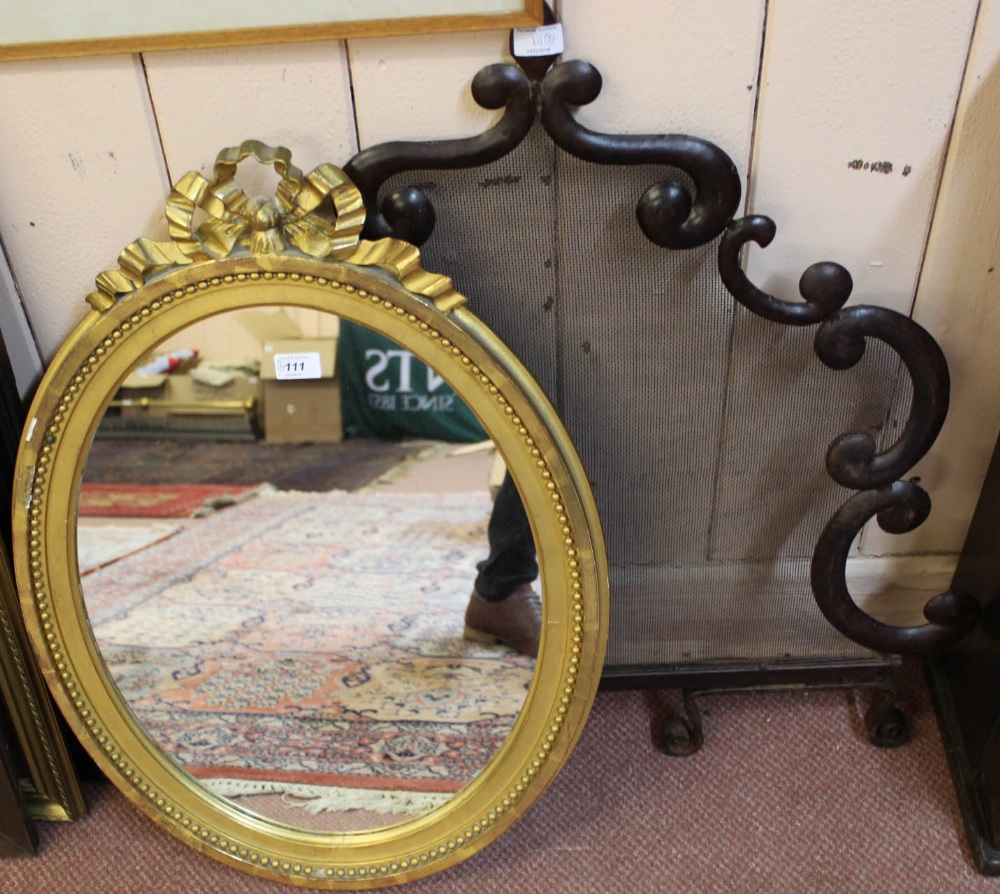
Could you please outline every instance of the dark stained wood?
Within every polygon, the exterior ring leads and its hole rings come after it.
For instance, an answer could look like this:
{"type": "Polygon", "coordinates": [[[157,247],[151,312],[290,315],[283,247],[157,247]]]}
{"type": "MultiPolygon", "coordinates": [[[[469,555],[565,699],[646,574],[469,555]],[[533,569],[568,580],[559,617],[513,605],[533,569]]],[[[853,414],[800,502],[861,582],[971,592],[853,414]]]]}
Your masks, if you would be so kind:
{"type": "Polygon", "coordinates": [[[36,829],[28,816],[22,792],[19,769],[20,764],[14,732],[1,701],[0,703],[0,857],[21,856],[34,853],[37,845],[36,829]]]}
{"type": "Polygon", "coordinates": [[[981,872],[1000,875],[1000,685],[1000,565],[1000,446],[998,442],[951,588],[953,592],[966,592],[977,600],[982,610],[981,622],[967,637],[931,659],[932,686],[971,848],[981,872]]]}
{"type": "Polygon", "coordinates": [[[863,660],[837,659],[822,662],[806,661],[707,665],[694,663],[664,667],[615,668],[602,674],[601,685],[602,690],[639,689],[687,689],[713,691],[752,690],[787,687],[801,688],[818,687],[856,687],[889,685],[900,662],[899,656],[875,656],[863,660]]]}
{"type": "MultiPolygon", "coordinates": [[[[35,828],[28,816],[20,780],[26,775],[25,763],[5,704],[0,698],[0,856],[14,856],[34,853],[37,842],[35,828]]],[[[0,339],[0,505],[7,507],[11,505],[13,475],[21,428],[20,404],[6,348],[0,339]]],[[[9,550],[11,539],[9,512],[0,512],[0,541],[9,550]]]]}
{"type": "MultiPolygon", "coordinates": [[[[0,684],[0,856],[31,854],[37,845],[33,819],[72,819],[84,814],[85,807],[72,763],[66,752],[64,729],[60,726],[41,677],[34,663],[20,614],[10,563],[12,530],[9,511],[0,512],[0,684]]],[[[11,507],[16,460],[25,414],[17,389],[6,345],[0,336],[0,505],[11,507]]]]}

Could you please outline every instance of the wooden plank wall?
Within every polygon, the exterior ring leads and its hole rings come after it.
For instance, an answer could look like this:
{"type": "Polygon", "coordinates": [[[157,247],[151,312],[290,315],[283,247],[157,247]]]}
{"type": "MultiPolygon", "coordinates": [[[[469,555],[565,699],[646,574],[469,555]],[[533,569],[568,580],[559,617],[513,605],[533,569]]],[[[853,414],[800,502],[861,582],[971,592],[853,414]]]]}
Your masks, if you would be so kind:
{"type": "MultiPolygon", "coordinates": [[[[847,0],[833,5],[815,0],[620,0],[573,0],[562,8],[568,58],[588,58],[604,73],[604,92],[579,118],[594,129],[623,132],[689,131],[716,141],[733,156],[746,182],[747,210],[770,214],[780,225],[773,246],[749,251],[751,279],[777,294],[793,297],[801,270],[822,258],[842,261],[854,272],[857,299],[911,312],[940,339],[952,363],[955,409],[939,445],[918,471],[935,501],[935,513],[919,534],[904,541],[869,532],[861,548],[868,553],[953,552],[960,546],[1000,421],[1000,393],[995,346],[1000,334],[992,274],[1000,216],[997,153],[1000,16],[997,0],[904,0],[891,6],[847,0]]],[[[217,150],[250,137],[289,146],[305,171],[324,161],[343,162],[361,147],[394,138],[422,139],[477,134],[497,116],[475,106],[467,90],[480,66],[507,58],[506,32],[475,33],[0,64],[0,237],[39,353],[49,359],[84,313],[83,298],[97,272],[115,265],[118,251],[140,234],[166,237],[162,208],[169,182],[190,169],[208,170],[217,150]]]]}

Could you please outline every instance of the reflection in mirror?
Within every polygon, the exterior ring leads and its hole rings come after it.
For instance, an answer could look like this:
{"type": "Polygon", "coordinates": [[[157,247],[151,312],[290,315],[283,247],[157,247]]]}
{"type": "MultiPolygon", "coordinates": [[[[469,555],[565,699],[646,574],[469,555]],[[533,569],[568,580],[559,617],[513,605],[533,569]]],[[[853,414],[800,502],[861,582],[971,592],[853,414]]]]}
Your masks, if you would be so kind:
{"type": "MultiPolygon", "coordinates": [[[[450,799],[480,773],[509,735],[530,684],[535,660],[530,645],[500,629],[513,648],[496,641],[496,606],[482,601],[466,619],[478,567],[488,552],[487,528],[504,475],[502,463],[472,416],[435,372],[371,331],[316,311],[269,308],[214,317],[174,335],[125,380],[107,411],[87,456],[80,496],[77,545],[82,590],[94,636],[111,675],[138,722],[182,770],[241,808],[298,828],[343,831],[386,827],[425,813],[450,799]]],[[[529,539],[520,570],[535,576],[533,543],[529,539]]],[[[515,627],[538,606],[519,605],[515,627]]]]}

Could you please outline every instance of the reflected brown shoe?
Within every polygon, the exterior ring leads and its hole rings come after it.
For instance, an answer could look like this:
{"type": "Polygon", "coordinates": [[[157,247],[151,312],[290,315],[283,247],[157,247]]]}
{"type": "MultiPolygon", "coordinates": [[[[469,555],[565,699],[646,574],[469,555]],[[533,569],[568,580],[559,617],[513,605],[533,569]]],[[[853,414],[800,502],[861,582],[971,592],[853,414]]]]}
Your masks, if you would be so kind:
{"type": "Polygon", "coordinates": [[[489,602],[473,591],[465,616],[464,638],[472,641],[504,644],[522,654],[532,657],[537,657],[541,626],[540,600],[527,583],[516,589],[509,597],[497,602],[489,602]]]}

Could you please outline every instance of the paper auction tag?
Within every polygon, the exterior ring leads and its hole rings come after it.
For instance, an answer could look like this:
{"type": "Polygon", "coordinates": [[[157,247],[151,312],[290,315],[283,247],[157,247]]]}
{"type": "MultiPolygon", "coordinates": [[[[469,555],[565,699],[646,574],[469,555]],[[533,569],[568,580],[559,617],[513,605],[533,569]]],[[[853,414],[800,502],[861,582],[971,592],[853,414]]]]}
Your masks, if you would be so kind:
{"type": "Polygon", "coordinates": [[[307,352],[303,353],[275,353],[274,358],[275,379],[283,380],[320,379],[322,374],[321,358],[319,352],[307,352]]]}
{"type": "Polygon", "coordinates": [[[533,28],[513,30],[513,53],[515,57],[542,57],[562,54],[564,48],[563,31],[560,23],[533,28]]]}

